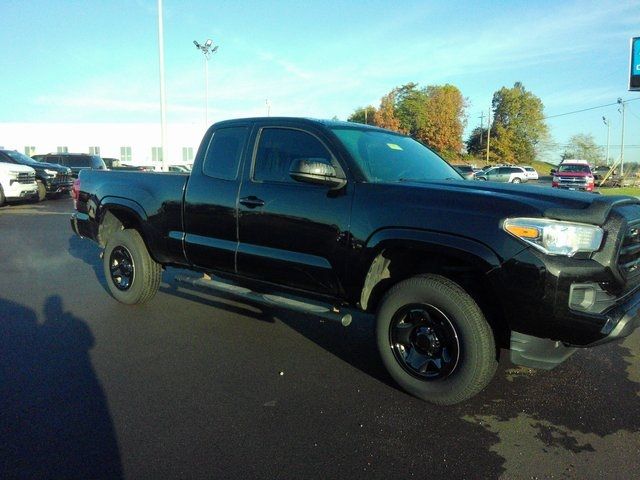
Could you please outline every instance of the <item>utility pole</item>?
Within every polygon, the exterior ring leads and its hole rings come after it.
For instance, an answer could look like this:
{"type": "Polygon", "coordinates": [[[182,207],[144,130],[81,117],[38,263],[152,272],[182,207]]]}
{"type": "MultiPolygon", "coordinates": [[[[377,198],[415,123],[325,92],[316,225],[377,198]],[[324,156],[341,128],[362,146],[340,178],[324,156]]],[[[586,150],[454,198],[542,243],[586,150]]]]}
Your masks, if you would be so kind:
{"type": "Polygon", "coordinates": [[[619,109],[622,115],[622,125],[621,140],[620,163],[620,175],[623,176],[624,174],[624,145],[625,123],[625,114],[626,102],[619,98],[618,97],[617,103],[621,105],[621,110],[619,109]]]}
{"type": "Polygon", "coordinates": [[[271,104],[269,100],[270,99],[266,99],[265,101],[267,113],[267,117],[269,117],[270,116],[271,104]]]}
{"type": "Polygon", "coordinates": [[[165,85],[164,64],[163,24],[163,9],[162,0],[158,0],[158,37],[159,59],[160,87],[160,99],[161,121],[161,170],[166,172],[166,159],[167,155],[166,148],[166,95],[165,85]]]}
{"type": "Polygon", "coordinates": [[[480,129],[481,127],[480,136],[480,146],[482,145],[483,135],[483,130],[484,122],[483,124],[484,117],[484,113],[485,112],[481,111],[481,115],[477,118],[480,118],[481,122],[480,129]]]}
{"type": "Polygon", "coordinates": [[[368,125],[368,118],[367,120],[368,109],[366,106],[364,109],[364,116],[365,124],[368,125]]]}
{"type": "Polygon", "coordinates": [[[486,160],[487,165],[489,162],[490,143],[491,123],[491,109],[490,107],[488,114],[488,132],[487,139],[486,160]]]}
{"type": "Polygon", "coordinates": [[[603,116],[602,118],[603,122],[607,127],[607,134],[606,155],[606,164],[608,167],[609,163],[609,156],[610,136],[610,120],[603,116]]]}

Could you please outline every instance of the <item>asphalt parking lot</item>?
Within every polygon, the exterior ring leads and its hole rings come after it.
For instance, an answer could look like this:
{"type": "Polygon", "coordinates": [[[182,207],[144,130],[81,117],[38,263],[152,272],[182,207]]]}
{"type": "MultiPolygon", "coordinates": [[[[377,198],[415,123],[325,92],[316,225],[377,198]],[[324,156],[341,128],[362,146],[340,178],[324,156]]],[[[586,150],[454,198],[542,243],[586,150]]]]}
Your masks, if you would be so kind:
{"type": "Polygon", "coordinates": [[[578,352],[552,372],[513,367],[504,354],[495,378],[483,393],[463,405],[436,408],[400,392],[385,372],[375,350],[370,320],[358,318],[348,329],[306,315],[265,309],[179,287],[173,279],[178,270],[165,271],[160,293],[144,307],[129,307],[115,302],[107,292],[96,245],[73,236],[67,221],[73,205],[69,199],[0,207],[0,478],[370,478],[633,478],[640,469],[640,331],[620,343],[578,352]]]}

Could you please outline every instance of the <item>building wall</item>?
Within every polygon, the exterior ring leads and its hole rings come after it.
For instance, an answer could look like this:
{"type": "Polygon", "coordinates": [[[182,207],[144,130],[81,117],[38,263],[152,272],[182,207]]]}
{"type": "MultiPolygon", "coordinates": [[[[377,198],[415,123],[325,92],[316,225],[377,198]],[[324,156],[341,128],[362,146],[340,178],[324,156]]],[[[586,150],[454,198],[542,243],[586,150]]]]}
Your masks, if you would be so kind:
{"type": "MultiPolygon", "coordinates": [[[[152,163],[152,148],[161,146],[160,124],[156,123],[85,123],[81,124],[61,123],[0,123],[0,147],[17,150],[24,153],[35,154],[57,152],[59,147],[66,147],[68,152],[79,153],[90,153],[90,147],[99,147],[101,157],[121,159],[121,147],[131,147],[131,163],[152,163]],[[25,147],[36,147],[28,152],[25,147]]],[[[191,124],[167,124],[167,150],[165,157],[168,163],[183,163],[183,148],[191,148],[194,156],[204,133],[203,123],[191,124]]]]}

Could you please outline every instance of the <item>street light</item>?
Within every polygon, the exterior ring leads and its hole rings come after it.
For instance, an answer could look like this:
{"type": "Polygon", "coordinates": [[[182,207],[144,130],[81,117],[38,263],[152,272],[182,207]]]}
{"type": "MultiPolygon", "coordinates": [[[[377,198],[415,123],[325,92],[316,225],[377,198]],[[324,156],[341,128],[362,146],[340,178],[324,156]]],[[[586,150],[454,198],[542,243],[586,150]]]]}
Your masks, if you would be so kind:
{"type": "Polygon", "coordinates": [[[602,118],[603,122],[607,127],[607,135],[606,156],[606,164],[608,167],[609,163],[609,156],[610,136],[610,120],[603,116],[602,118]]]}
{"type": "Polygon", "coordinates": [[[208,127],[208,61],[213,54],[218,50],[218,46],[214,45],[211,39],[207,39],[205,43],[201,44],[195,40],[193,42],[197,49],[201,51],[204,55],[205,85],[205,123],[208,127]]]}
{"type": "Polygon", "coordinates": [[[621,171],[621,175],[625,174],[624,173],[624,146],[625,124],[625,113],[626,101],[623,101],[622,98],[618,98],[617,101],[618,104],[621,105],[620,109],[618,110],[622,115],[622,121],[621,144],[620,161],[621,171]]]}

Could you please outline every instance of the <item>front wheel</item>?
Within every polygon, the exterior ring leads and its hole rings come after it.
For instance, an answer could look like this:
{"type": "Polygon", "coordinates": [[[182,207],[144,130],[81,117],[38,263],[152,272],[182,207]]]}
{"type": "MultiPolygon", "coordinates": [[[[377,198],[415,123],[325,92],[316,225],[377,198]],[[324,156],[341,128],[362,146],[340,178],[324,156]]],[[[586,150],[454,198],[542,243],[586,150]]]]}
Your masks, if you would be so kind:
{"type": "Polygon", "coordinates": [[[117,231],[108,241],[103,256],[103,268],[109,290],[115,299],[125,304],[141,304],[149,300],[156,294],[160,284],[162,273],[162,267],[151,258],[140,234],[134,228],[117,231]]]}
{"type": "Polygon", "coordinates": [[[377,345],[384,365],[392,377],[403,389],[417,397],[436,404],[449,405],[464,401],[479,393],[491,380],[497,367],[497,354],[493,332],[475,301],[457,283],[438,275],[421,275],[402,281],[389,290],[382,301],[377,314],[376,329],[377,345]]]}
{"type": "Polygon", "coordinates": [[[37,181],[37,201],[40,202],[44,201],[46,197],[46,187],[42,181],[38,180],[37,181]]]}

